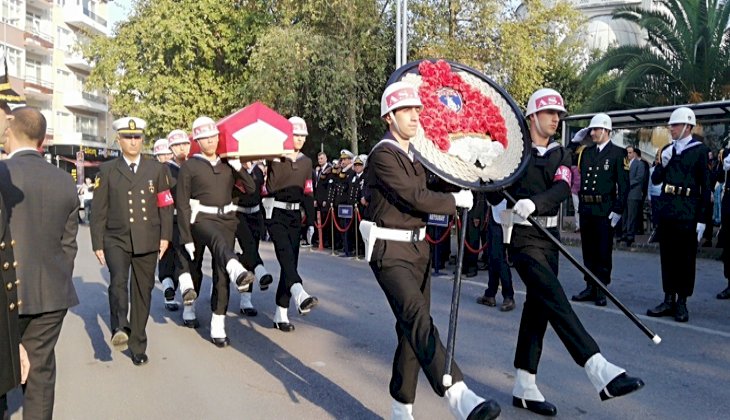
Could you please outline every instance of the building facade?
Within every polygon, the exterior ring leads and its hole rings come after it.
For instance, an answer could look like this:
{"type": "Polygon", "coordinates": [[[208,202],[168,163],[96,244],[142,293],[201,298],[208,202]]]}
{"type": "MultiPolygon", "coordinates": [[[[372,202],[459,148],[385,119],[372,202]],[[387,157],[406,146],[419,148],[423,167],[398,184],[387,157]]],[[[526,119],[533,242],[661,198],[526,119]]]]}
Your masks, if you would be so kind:
{"type": "Polygon", "coordinates": [[[96,163],[119,155],[118,147],[114,145],[107,97],[86,87],[86,80],[92,67],[82,56],[79,46],[89,41],[88,34],[109,36],[110,30],[107,19],[107,0],[0,0],[2,7],[0,11],[0,49],[7,59],[9,80],[14,90],[26,97],[27,104],[41,110],[48,122],[45,145],[48,160],[70,171],[80,166],[77,161],[81,160],[91,167],[96,163]]]}

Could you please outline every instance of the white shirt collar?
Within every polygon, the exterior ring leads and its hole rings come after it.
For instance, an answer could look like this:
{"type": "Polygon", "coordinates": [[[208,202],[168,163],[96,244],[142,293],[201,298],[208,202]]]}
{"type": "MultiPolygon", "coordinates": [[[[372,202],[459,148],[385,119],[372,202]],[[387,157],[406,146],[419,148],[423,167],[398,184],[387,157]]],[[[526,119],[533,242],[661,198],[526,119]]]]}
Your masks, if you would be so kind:
{"type": "Polygon", "coordinates": [[[139,154],[136,159],[137,160],[132,161],[127,158],[126,156],[122,155],[128,167],[130,164],[135,163],[135,165],[138,169],[141,159],[141,157],[139,154]]]}
{"type": "Polygon", "coordinates": [[[27,150],[30,150],[37,151],[37,149],[30,147],[21,147],[15,150],[7,156],[7,159],[9,159],[19,152],[27,150]]]}
{"type": "Polygon", "coordinates": [[[597,150],[598,148],[599,154],[611,141],[609,140],[602,144],[598,144],[597,146],[597,150]]]}

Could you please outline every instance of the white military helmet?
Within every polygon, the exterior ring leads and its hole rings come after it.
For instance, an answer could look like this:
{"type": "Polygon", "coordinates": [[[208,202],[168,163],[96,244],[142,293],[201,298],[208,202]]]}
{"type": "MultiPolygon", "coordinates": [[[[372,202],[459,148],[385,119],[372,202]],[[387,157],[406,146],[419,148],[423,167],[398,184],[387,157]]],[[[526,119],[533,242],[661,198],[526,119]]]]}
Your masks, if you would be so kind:
{"type": "Polygon", "coordinates": [[[673,111],[671,115],[668,123],[669,125],[678,124],[688,124],[694,126],[696,125],[696,118],[694,112],[690,109],[686,107],[680,107],[673,111]]]}
{"type": "Polygon", "coordinates": [[[203,116],[196,119],[193,124],[192,129],[193,139],[196,140],[209,137],[215,136],[219,134],[219,132],[215,123],[210,117],[203,116]]]}
{"type": "Polygon", "coordinates": [[[167,135],[167,139],[170,147],[177,145],[182,144],[190,143],[187,133],[184,130],[178,129],[172,131],[167,135]]]}
{"type": "Polygon", "coordinates": [[[308,136],[308,131],[306,123],[302,117],[294,116],[289,118],[289,122],[293,125],[293,135],[302,136],[308,136]]]}
{"type": "Polygon", "coordinates": [[[563,114],[567,113],[562,95],[554,89],[546,88],[541,88],[534,92],[530,97],[527,104],[526,116],[529,116],[537,112],[547,110],[557,110],[563,114]]]}
{"type": "Polygon", "coordinates": [[[392,111],[406,107],[422,107],[423,105],[421,101],[416,88],[411,84],[404,82],[396,82],[386,87],[381,99],[381,117],[384,117],[392,111]]]}
{"type": "Polygon", "coordinates": [[[612,123],[611,119],[607,114],[603,113],[599,113],[592,118],[588,127],[589,129],[598,128],[603,128],[610,131],[612,130],[612,123]]]}
{"type": "Polygon", "coordinates": [[[170,149],[169,150],[168,142],[166,139],[162,138],[157,140],[156,140],[153,146],[153,155],[155,156],[167,154],[171,154],[172,153],[170,149]]]}

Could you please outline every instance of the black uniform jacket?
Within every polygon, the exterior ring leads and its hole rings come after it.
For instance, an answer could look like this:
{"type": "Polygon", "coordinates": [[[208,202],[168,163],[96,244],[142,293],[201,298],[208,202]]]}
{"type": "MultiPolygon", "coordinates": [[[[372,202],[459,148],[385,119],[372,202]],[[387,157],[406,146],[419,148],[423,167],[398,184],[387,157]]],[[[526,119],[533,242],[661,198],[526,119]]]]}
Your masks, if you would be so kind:
{"type": "Polygon", "coordinates": [[[295,161],[287,157],[268,162],[268,166],[266,184],[266,188],[270,196],[273,196],[277,201],[295,203],[300,203],[304,207],[307,223],[312,226],[316,219],[314,214],[313,199],[305,199],[305,195],[311,197],[313,196],[312,174],[312,161],[308,157],[301,153],[299,153],[295,161]]]}
{"type": "MultiPolygon", "coordinates": [[[[428,190],[426,170],[420,162],[413,159],[412,153],[405,153],[389,131],[383,140],[374,147],[369,154],[366,185],[370,192],[370,202],[367,216],[379,227],[410,230],[420,229],[426,225],[429,213],[447,215],[456,214],[455,198],[450,194],[428,190]]],[[[374,246],[373,261],[382,259],[386,246],[382,240],[378,240],[374,246]]],[[[418,244],[398,243],[396,253],[404,258],[408,257],[407,249],[399,249],[418,246],[418,244]]],[[[427,250],[429,245],[421,240],[427,250]]]]}
{"type": "Polygon", "coordinates": [[[578,159],[581,178],[581,185],[579,193],[579,213],[597,216],[607,216],[612,212],[622,215],[628,194],[628,174],[629,164],[626,150],[609,141],[600,152],[596,145],[588,146],[581,151],[578,159]]]}
{"type": "MultiPolygon", "coordinates": [[[[181,244],[193,243],[193,239],[191,231],[191,212],[190,199],[199,200],[201,205],[221,208],[232,203],[232,193],[236,179],[240,179],[244,190],[253,192],[256,188],[254,181],[244,167],[240,171],[236,171],[221,159],[214,163],[199,155],[196,155],[182,164],[177,182],[177,193],[178,199],[176,203],[181,244]]],[[[197,214],[196,221],[208,218],[231,222],[234,230],[237,219],[235,212],[230,213],[212,214],[202,212],[197,214]]]]}
{"type": "MultiPolygon", "coordinates": [[[[18,308],[17,287],[19,282],[16,277],[14,256],[11,235],[5,206],[0,196],[0,311],[0,395],[4,395],[20,383],[19,345],[20,341],[18,322],[18,308]]],[[[3,178],[0,182],[8,182],[3,178]]]]}
{"type": "MultiPolygon", "coordinates": [[[[667,221],[694,223],[700,222],[705,212],[711,205],[711,197],[710,172],[707,168],[709,148],[697,139],[692,139],[680,155],[673,151],[673,155],[666,167],[660,164],[656,166],[652,176],[652,183],[656,185],[664,183],[661,193],[657,201],[657,211],[660,222],[667,221]]],[[[670,144],[657,153],[662,153],[666,147],[674,147],[670,144]]]]}
{"type": "Polygon", "coordinates": [[[18,288],[18,297],[23,303],[20,309],[20,315],[31,315],[67,309],[79,303],[72,279],[77,248],[77,242],[79,201],[73,179],[69,174],[46,161],[36,150],[20,150],[9,159],[0,163],[0,188],[7,210],[11,229],[17,242],[14,251],[18,264],[16,271],[22,283],[18,288]]]}
{"type": "Polygon", "coordinates": [[[263,172],[256,164],[252,169],[250,173],[255,185],[254,190],[246,190],[244,183],[242,179],[237,179],[235,182],[233,192],[233,202],[239,206],[244,207],[252,207],[261,204],[261,190],[265,181],[263,172]]]}
{"type": "Polygon", "coordinates": [[[160,240],[172,240],[173,205],[170,189],[170,172],[167,166],[151,159],[142,158],[135,173],[131,172],[123,156],[100,165],[99,178],[99,185],[95,191],[92,203],[91,226],[92,246],[94,250],[101,250],[112,244],[121,245],[125,251],[137,254],[143,254],[158,251],[160,240]]]}

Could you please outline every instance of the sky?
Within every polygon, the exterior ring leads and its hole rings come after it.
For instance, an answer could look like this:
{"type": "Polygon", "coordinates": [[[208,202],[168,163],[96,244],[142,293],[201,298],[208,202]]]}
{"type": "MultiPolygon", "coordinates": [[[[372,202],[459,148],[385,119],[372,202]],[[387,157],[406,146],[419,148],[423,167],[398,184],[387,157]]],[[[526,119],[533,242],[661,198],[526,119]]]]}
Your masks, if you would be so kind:
{"type": "Polygon", "coordinates": [[[109,24],[109,28],[113,29],[117,22],[126,20],[129,13],[130,13],[132,0],[113,0],[108,3],[109,24]]]}

